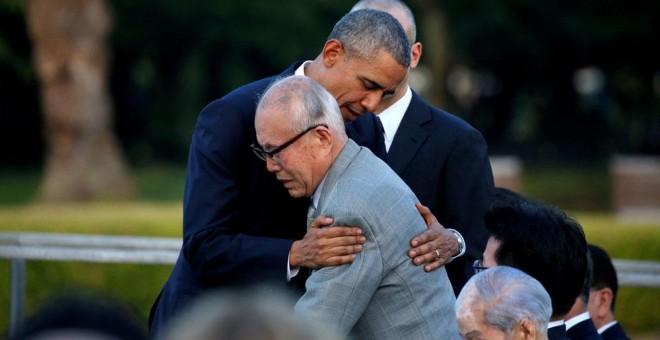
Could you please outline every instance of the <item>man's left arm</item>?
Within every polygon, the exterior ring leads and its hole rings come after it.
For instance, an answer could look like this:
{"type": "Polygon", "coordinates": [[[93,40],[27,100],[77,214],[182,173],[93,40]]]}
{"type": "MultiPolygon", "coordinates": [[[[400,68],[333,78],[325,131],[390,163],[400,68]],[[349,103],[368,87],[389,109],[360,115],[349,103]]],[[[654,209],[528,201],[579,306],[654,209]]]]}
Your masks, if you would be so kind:
{"type": "Polygon", "coordinates": [[[487,145],[481,134],[477,130],[469,129],[456,142],[451,151],[444,173],[440,196],[444,198],[443,203],[438,212],[447,227],[454,227],[457,231],[452,231],[440,224],[428,208],[418,205],[418,209],[424,217],[429,229],[412,240],[409,255],[417,266],[424,264],[424,270],[431,271],[441,267],[450,262],[459,253],[459,246],[466,254],[466,262],[469,266],[475,259],[480,257],[484,249],[487,236],[483,222],[483,215],[493,200],[494,192],[493,176],[487,152],[487,145]],[[459,239],[463,244],[459,245],[459,239]]]}
{"type": "Polygon", "coordinates": [[[488,233],[485,228],[483,217],[493,200],[494,194],[494,182],[490,162],[488,156],[486,143],[481,134],[476,129],[470,129],[459,138],[452,149],[445,168],[440,195],[443,199],[444,204],[439,207],[438,215],[444,225],[450,228],[454,228],[460,232],[464,238],[467,247],[465,257],[465,270],[468,275],[472,273],[471,265],[474,260],[481,258],[488,238],[488,233]]]}

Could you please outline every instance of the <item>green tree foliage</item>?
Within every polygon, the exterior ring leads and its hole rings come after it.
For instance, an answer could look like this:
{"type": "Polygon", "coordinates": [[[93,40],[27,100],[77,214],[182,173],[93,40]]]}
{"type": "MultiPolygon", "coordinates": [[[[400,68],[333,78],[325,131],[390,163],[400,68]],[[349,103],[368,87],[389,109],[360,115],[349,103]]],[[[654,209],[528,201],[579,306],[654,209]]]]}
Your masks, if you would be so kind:
{"type": "Polygon", "coordinates": [[[660,13],[660,3],[651,1],[625,2],[610,0],[591,1],[587,0],[552,2],[518,0],[514,1],[459,1],[452,0],[442,2],[446,8],[455,52],[458,57],[455,63],[463,63],[478,70],[494,73],[499,81],[499,93],[480,102],[472,114],[472,120],[486,135],[492,150],[517,150],[531,156],[541,156],[544,152],[555,157],[602,157],[614,152],[635,152],[660,153],[660,93],[654,91],[654,77],[660,77],[660,53],[656,47],[660,42],[660,26],[655,23],[660,13]],[[582,98],[576,94],[573,84],[574,70],[593,66],[603,71],[605,88],[593,98],[582,98]]]}
{"type": "Polygon", "coordinates": [[[155,3],[124,0],[114,2],[117,20],[114,38],[116,64],[114,88],[117,94],[119,108],[125,112],[118,120],[120,133],[134,139],[132,153],[134,158],[148,158],[156,152],[171,159],[185,159],[190,138],[197,114],[206,103],[227,93],[236,87],[266,76],[277,74],[295,60],[313,59],[319,52],[334,23],[350,8],[351,1],[294,1],[276,2],[264,0],[254,1],[207,1],[183,2],[172,0],[155,3]]]}

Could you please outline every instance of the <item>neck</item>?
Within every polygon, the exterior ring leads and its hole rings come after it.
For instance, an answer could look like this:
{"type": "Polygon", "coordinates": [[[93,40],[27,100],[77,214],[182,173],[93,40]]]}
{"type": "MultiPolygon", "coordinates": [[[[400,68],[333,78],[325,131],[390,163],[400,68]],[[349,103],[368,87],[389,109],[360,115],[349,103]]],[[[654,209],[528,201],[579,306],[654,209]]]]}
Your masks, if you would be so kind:
{"type": "Polygon", "coordinates": [[[321,79],[323,71],[323,66],[322,55],[320,55],[310,63],[308,63],[305,67],[305,75],[317,81],[322,84],[321,79]]]}
{"type": "Polygon", "coordinates": [[[582,297],[578,297],[574,303],[574,304],[569,312],[569,313],[564,316],[564,320],[568,320],[587,311],[587,306],[581,298],[582,297]]]}

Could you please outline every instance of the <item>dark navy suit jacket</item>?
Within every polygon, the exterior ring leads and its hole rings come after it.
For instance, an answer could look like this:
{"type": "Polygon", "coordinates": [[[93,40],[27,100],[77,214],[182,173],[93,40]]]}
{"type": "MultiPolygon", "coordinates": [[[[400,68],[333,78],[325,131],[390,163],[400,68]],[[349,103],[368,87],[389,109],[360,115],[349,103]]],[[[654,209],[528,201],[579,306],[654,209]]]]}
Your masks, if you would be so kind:
{"type": "Polygon", "coordinates": [[[483,217],[493,199],[494,193],[493,176],[487,152],[487,145],[481,134],[467,123],[455,116],[432,106],[423,100],[420,96],[413,92],[412,100],[397,130],[387,156],[387,162],[414,192],[421,203],[430,208],[432,212],[443,226],[458,230],[464,237],[468,247],[466,255],[455,260],[446,267],[456,295],[473,273],[472,264],[474,260],[481,258],[489,235],[484,226],[483,217]]]}
{"type": "MultiPolygon", "coordinates": [[[[207,290],[224,287],[271,284],[282,287],[296,285],[286,282],[286,268],[289,250],[293,241],[301,239],[306,232],[306,215],[309,199],[293,199],[273,174],[267,171],[265,163],[252,153],[250,145],[257,141],[254,123],[257,98],[276,78],[292,75],[300,63],[296,63],[278,76],[263,79],[241,87],[208,105],[201,111],[193,134],[188,161],[184,201],[182,250],[170,276],[153,306],[150,317],[150,330],[155,336],[169,318],[178,314],[191,300],[207,290]]],[[[350,137],[382,156],[385,151],[379,122],[373,114],[367,114],[346,127],[350,137]]],[[[305,275],[296,276],[298,287],[303,287],[305,275]]]]}
{"type": "Polygon", "coordinates": [[[618,322],[612,326],[604,331],[601,335],[601,337],[605,340],[630,340],[621,326],[618,322]]]}
{"type": "Polygon", "coordinates": [[[566,334],[571,340],[602,340],[602,338],[597,331],[597,330],[591,319],[586,319],[574,325],[569,329],[567,329],[566,334]]]}
{"type": "Polygon", "coordinates": [[[548,328],[547,332],[548,334],[548,340],[569,340],[569,339],[566,335],[566,329],[564,324],[561,324],[563,325],[552,327],[553,328],[548,328]]]}

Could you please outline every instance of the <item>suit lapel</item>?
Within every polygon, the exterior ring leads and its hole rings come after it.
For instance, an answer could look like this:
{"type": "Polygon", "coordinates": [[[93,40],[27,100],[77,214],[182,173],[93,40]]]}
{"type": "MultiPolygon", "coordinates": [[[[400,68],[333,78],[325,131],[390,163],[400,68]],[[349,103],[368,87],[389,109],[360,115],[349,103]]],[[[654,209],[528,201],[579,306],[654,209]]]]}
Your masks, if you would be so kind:
{"type": "Polygon", "coordinates": [[[397,174],[401,174],[406,168],[424,142],[430,135],[422,126],[426,123],[432,120],[430,109],[414,91],[411,103],[406,111],[399,127],[395,135],[394,139],[387,156],[387,163],[397,174]]]}

